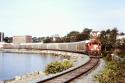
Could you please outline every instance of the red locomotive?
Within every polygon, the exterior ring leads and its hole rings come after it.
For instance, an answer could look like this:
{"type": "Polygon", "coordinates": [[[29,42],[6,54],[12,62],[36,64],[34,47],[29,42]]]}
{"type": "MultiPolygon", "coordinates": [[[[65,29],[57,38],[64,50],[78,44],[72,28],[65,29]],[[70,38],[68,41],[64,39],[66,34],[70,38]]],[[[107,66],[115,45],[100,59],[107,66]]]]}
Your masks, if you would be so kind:
{"type": "Polygon", "coordinates": [[[100,55],[101,53],[101,43],[98,38],[99,36],[99,32],[94,32],[91,34],[92,36],[91,40],[87,43],[86,49],[89,55],[100,55]]]}
{"type": "Polygon", "coordinates": [[[96,40],[89,40],[91,41],[87,43],[86,50],[87,51],[89,55],[100,55],[101,53],[101,45],[100,41],[96,40]]]}

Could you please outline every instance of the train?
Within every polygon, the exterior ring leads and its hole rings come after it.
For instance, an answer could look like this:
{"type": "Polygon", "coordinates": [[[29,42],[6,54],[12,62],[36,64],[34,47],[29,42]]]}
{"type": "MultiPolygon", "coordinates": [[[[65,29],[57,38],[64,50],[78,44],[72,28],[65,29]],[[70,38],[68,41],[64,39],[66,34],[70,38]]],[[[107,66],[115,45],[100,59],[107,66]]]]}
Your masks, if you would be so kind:
{"type": "Polygon", "coordinates": [[[68,51],[73,52],[88,53],[86,54],[97,56],[95,55],[100,55],[101,51],[101,43],[99,41],[95,40],[88,40],[84,41],[76,42],[62,43],[28,43],[14,44],[13,43],[9,44],[4,44],[3,47],[5,49],[28,49],[33,50],[31,49],[40,50],[55,50],[68,51]]]}

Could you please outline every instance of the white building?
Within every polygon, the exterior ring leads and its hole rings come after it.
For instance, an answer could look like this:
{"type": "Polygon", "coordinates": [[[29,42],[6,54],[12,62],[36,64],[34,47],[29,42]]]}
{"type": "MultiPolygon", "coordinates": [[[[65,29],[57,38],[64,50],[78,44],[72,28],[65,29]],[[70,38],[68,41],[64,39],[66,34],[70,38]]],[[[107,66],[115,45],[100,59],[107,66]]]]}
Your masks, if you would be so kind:
{"type": "Polygon", "coordinates": [[[117,35],[116,39],[119,40],[125,39],[125,35],[117,35]]]}

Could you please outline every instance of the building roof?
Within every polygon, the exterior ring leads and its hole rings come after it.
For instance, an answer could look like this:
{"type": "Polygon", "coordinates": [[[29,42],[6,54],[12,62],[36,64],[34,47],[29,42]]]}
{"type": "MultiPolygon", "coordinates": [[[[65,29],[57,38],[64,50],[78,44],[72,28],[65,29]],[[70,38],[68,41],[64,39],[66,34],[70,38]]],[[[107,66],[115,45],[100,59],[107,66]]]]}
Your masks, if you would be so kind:
{"type": "Polygon", "coordinates": [[[116,39],[125,39],[125,35],[117,35],[116,39]]]}

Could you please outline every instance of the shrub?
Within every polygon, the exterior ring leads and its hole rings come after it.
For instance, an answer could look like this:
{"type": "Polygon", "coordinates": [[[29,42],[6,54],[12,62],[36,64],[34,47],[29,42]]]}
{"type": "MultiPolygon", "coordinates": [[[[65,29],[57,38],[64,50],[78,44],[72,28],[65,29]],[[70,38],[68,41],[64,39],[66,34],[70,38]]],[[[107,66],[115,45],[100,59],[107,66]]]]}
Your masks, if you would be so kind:
{"type": "Polygon", "coordinates": [[[111,57],[112,52],[110,51],[103,51],[102,53],[102,57],[107,61],[111,61],[112,59],[112,55],[111,57]]]}
{"type": "Polygon", "coordinates": [[[102,73],[102,74],[96,76],[98,81],[100,82],[98,83],[125,83],[125,78],[124,80],[125,76],[125,62],[122,62],[118,63],[114,61],[109,61],[111,62],[108,62],[107,66],[102,73]]]}
{"type": "Polygon", "coordinates": [[[53,62],[47,65],[46,69],[45,70],[46,73],[49,74],[53,74],[58,72],[62,72],[62,71],[67,69],[73,66],[73,63],[72,62],[68,60],[65,60],[61,62],[59,61],[53,62]]]}
{"type": "Polygon", "coordinates": [[[111,54],[106,54],[108,55],[104,58],[108,61],[111,61],[112,59],[112,58],[111,54]]]}
{"type": "Polygon", "coordinates": [[[125,56],[125,51],[121,51],[117,53],[119,54],[118,55],[122,58],[124,58],[125,56]]]}
{"type": "Polygon", "coordinates": [[[106,57],[108,53],[109,52],[103,51],[102,53],[102,57],[106,57]]]}

